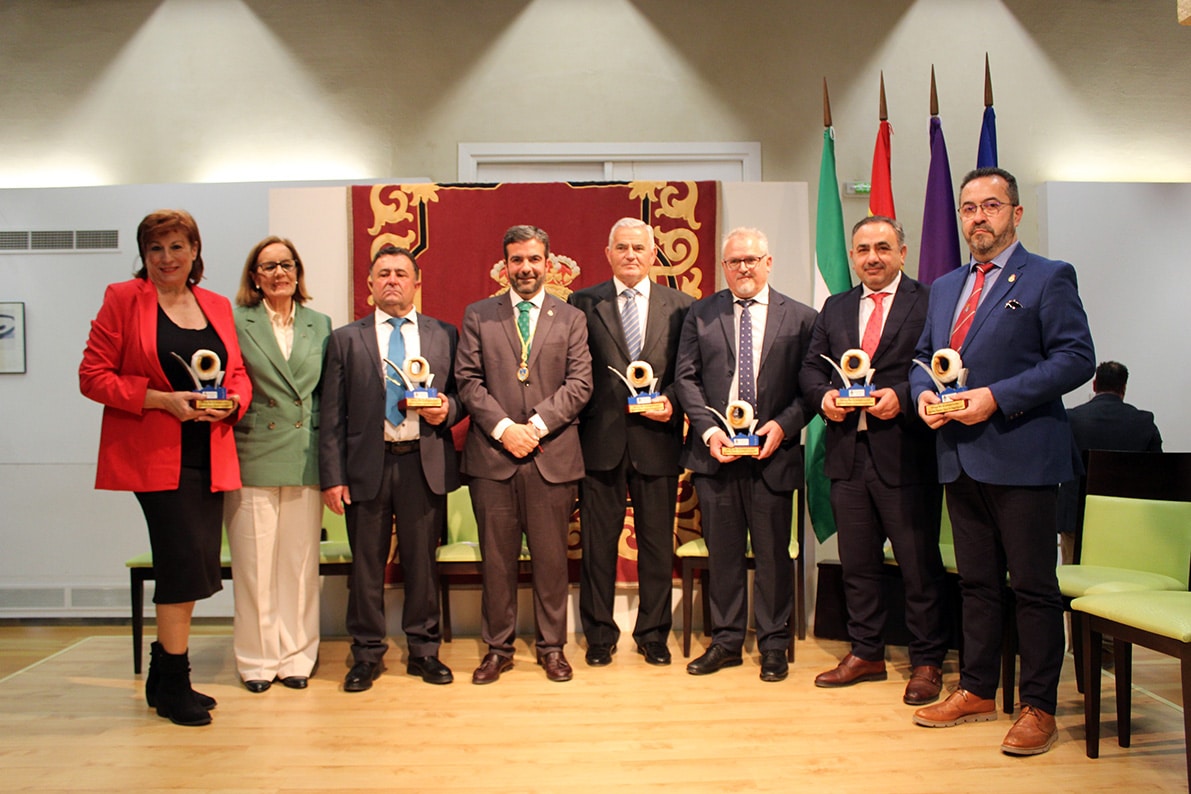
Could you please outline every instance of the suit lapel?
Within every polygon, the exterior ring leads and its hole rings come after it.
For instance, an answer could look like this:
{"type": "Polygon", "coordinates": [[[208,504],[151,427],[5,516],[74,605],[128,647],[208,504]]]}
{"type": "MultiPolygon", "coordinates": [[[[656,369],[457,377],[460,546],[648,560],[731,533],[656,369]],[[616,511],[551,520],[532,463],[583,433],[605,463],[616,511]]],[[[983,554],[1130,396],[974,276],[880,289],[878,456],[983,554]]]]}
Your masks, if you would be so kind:
{"type": "Polygon", "coordinates": [[[667,322],[670,314],[670,296],[662,290],[655,283],[651,285],[649,303],[649,312],[642,342],[642,358],[646,357],[653,349],[664,340],[667,322]]]}
{"type": "MultiPolygon", "coordinates": [[[[533,340],[543,340],[551,333],[555,323],[556,305],[557,299],[547,293],[544,297],[542,305],[533,335],[533,340]]],[[[529,364],[532,369],[540,354],[542,344],[532,344],[531,347],[529,364]]]]}
{"type": "Polygon", "coordinates": [[[721,329],[724,335],[726,348],[729,352],[729,358],[731,362],[733,371],[735,370],[737,354],[737,336],[735,327],[734,308],[734,297],[730,290],[724,290],[717,295],[720,302],[718,310],[721,329]]]}
{"type": "Polygon", "coordinates": [[[983,325],[1004,303],[1007,297],[1016,287],[1019,280],[1023,277],[1028,255],[1020,242],[994,284],[988,290],[981,301],[966,338],[964,348],[983,325]]]}
{"type": "Polygon", "coordinates": [[[289,378],[296,391],[300,392],[297,386],[297,380],[303,375],[307,364],[311,363],[309,354],[313,344],[313,318],[312,313],[300,304],[295,307],[293,345],[289,359],[284,362],[283,374],[288,373],[289,378]]]}
{"type": "MultiPolygon", "coordinates": [[[[595,314],[605,326],[611,339],[615,341],[618,349],[627,363],[629,357],[629,353],[620,316],[618,301],[613,282],[609,281],[597,288],[600,301],[595,307],[595,314]]],[[[651,300],[651,315],[653,305],[651,300]]]]}
{"type": "Polygon", "coordinates": [[[787,315],[786,298],[771,288],[769,292],[769,301],[760,361],[757,366],[758,377],[778,336],[781,326],[787,315]]]}
{"type": "MultiPolygon", "coordinates": [[[[244,329],[247,336],[262,352],[265,358],[284,380],[296,391],[291,370],[280,349],[268,317],[267,309],[262,303],[253,308],[245,317],[244,329]]],[[[297,320],[295,316],[295,346],[297,338],[297,320]]]]}
{"type": "Polygon", "coordinates": [[[872,358],[874,367],[881,353],[888,349],[894,341],[902,326],[920,296],[917,288],[903,272],[900,283],[889,312],[886,317],[878,347],[872,358]]]}
{"type": "Polygon", "coordinates": [[[858,348],[862,340],[859,327],[860,305],[862,299],[863,287],[857,287],[845,294],[841,297],[842,309],[842,316],[846,319],[845,326],[846,343],[849,348],[858,348]]]}

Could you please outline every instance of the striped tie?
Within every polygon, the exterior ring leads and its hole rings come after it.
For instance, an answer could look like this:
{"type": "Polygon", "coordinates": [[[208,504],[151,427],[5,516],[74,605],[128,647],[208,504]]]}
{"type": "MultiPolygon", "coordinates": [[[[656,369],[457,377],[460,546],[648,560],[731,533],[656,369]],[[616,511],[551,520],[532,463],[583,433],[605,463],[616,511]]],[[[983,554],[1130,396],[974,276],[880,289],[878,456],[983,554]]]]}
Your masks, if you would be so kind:
{"type": "Polygon", "coordinates": [[[621,318],[628,349],[630,360],[636,360],[641,353],[642,339],[638,311],[636,306],[635,299],[638,293],[634,288],[627,288],[620,294],[624,299],[621,309],[621,318]]]}
{"type": "Polygon", "coordinates": [[[973,288],[968,298],[960,312],[950,338],[950,348],[959,351],[973,322],[984,286],[987,273],[994,267],[994,262],[976,264],[976,276],[973,288]]]}

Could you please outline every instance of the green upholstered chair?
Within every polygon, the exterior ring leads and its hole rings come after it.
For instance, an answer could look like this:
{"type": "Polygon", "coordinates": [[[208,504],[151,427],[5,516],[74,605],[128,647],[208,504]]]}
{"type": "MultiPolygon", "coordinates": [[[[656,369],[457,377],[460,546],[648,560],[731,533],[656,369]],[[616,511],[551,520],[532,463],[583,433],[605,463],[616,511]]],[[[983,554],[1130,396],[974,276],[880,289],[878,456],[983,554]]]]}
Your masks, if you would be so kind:
{"type": "MultiPolygon", "coordinates": [[[[481,574],[481,557],[477,525],[468,487],[463,486],[447,495],[447,518],[446,541],[436,549],[436,556],[440,587],[442,618],[442,635],[445,642],[452,642],[452,629],[450,595],[450,585],[453,579],[466,577],[477,581],[481,574]]],[[[519,576],[528,576],[532,570],[529,552],[523,536],[523,544],[520,557],[519,576]]]]}
{"type": "MultiPolygon", "coordinates": [[[[795,491],[794,517],[789,550],[793,572],[793,607],[792,618],[794,625],[787,653],[788,660],[793,663],[795,656],[795,640],[806,638],[807,622],[805,599],[805,567],[802,553],[804,502],[803,490],[795,491]]],[[[705,594],[707,586],[707,563],[708,553],[705,541],[701,537],[680,545],[675,553],[681,565],[682,583],[682,613],[683,649],[684,657],[690,656],[693,615],[694,574],[698,573],[705,594]]],[[[711,621],[709,604],[705,596],[703,602],[703,618],[704,632],[708,633],[711,621]]],[[[747,554],[749,568],[754,567],[754,559],[750,548],[747,554]]]]}
{"type": "MultiPolygon", "coordinates": [[[[1058,566],[1057,573],[1065,608],[1071,609],[1072,599],[1100,593],[1139,591],[1187,591],[1191,575],[1191,453],[1116,452],[1093,450],[1087,454],[1087,475],[1076,538],[1076,564],[1058,566]]],[[[1078,688],[1083,691],[1083,649],[1077,641],[1074,645],[1078,688]]],[[[1081,613],[1072,611],[1072,638],[1081,636],[1081,613]]]]}
{"type": "MultiPolygon", "coordinates": [[[[130,573],[131,615],[134,673],[141,674],[143,661],[144,603],[144,582],[156,579],[151,552],[146,552],[124,562],[130,573]]],[[[321,533],[319,575],[346,575],[350,572],[352,556],[346,533],[345,517],[324,508],[321,533]]],[[[223,533],[220,556],[222,580],[232,579],[231,554],[225,527],[223,533]]]]}
{"type": "MultiPolygon", "coordinates": [[[[1131,740],[1131,677],[1132,645],[1139,645],[1180,659],[1185,741],[1191,736],[1191,703],[1187,700],[1191,691],[1191,591],[1139,591],[1135,590],[1093,594],[1074,599],[1070,604],[1074,614],[1081,616],[1081,644],[1083,648],[1086,753],[1089,758],[1098,758],[1099,749],[1101,696],[1101,677],[1100,670],[1103,638],[1108,635],[1114,639],[1118,742],[1121,747],[1129,747],[1131,740]]],[[[1188,778],[1191,783],[1191,747],[1186,750],[1188,778]]]]}

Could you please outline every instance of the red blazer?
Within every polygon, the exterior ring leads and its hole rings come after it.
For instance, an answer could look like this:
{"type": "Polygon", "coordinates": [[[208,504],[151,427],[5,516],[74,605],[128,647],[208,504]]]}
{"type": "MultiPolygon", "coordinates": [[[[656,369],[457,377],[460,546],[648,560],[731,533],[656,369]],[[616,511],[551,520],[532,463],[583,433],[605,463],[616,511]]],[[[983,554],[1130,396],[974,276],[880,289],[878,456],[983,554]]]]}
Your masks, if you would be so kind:
{"type": "MultiPolygon", "coordinates": [[[[147,389],[173,391],[160,365],[156,343],[158,305],[156,287],[146,279],[134,279],[108,286],[102,307],[92,325],[79,372],[81,394],[104,405],[95,488],[111,490],[150,491],[177,489],[181,465],[181,423],[166,411],[143,409],[147,389]]],[[[190,287],[198,303],[229,353],[222,385],[240,397],[238,413],[227,420],[211,425],[211,472],[213,492],[241,488],[239,465],[232,429],[251,402],[251,386],[238,345],[231,306],[227,299],[198,287],[190,287]]]]}

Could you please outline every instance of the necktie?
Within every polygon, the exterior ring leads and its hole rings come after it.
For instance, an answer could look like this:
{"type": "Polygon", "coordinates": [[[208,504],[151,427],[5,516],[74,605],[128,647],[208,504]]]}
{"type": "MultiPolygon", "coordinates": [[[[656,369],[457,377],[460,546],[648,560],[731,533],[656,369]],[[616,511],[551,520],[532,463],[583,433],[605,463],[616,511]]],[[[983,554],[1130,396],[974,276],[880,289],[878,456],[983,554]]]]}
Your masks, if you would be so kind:
{"type": "Polygon", "coordinates": [[[883,300],[887,297],[887,293],[878,292],[869,295],[875,304],[866,324],[861,343],[861,348],[871,359],[874,355],[879,343],[882,330],[883,316],[883,300]]]}
{"type": "Polygon", "coordinates": [[[756,407],[756,400],[755,379],[753,361],[753,337],[750,307],[755,301],[751,299],[736,301],[741,307],[738,352],[738,398],[756,407]]]}
{"type": "Polygon", "coordinates": [[[635,301],[637,291],[632,288],[627,288],[620,294],[624,300],[621,310],[621,316],[623,328],[625,334],[630,360],[636,360],[640,355],[642,343],[642,338],[638,312],[635,301]]]}
{"type": "MultiPolygon", "coordinates": [[[[393,380],[386,379],[386,419],[395,426],[402,424],[406,416],[398,407],[400,402],[405,396],[405,389],[401,382],[401,377],[384,364],[385,371],[393,380]]],[[[389,340],[387,359],[397,366],[403,366],[405,355],[405,346],[400,327],[409,320],[405,318],[390,318],[386,321],[394,327],[389,340]]]]}
{"type": "Polygon", "coordinates": [[[530,311],[534,305],[529,301],[521,301],[516,304],[518,312],[517,325],[522,347],[521,364],[523,368],[527,366],[530,349],[531,338],[530,327],[530,311]]]}
{"type": "Polygon", "coordinates": [[[951,349],[958,351],[963,343],[970,328],[977,310],[987,274],[995,265],[991,263],[978,263],[976,277],[973,288],[958,317],[950,338],[950,345],[951,349]]]}

